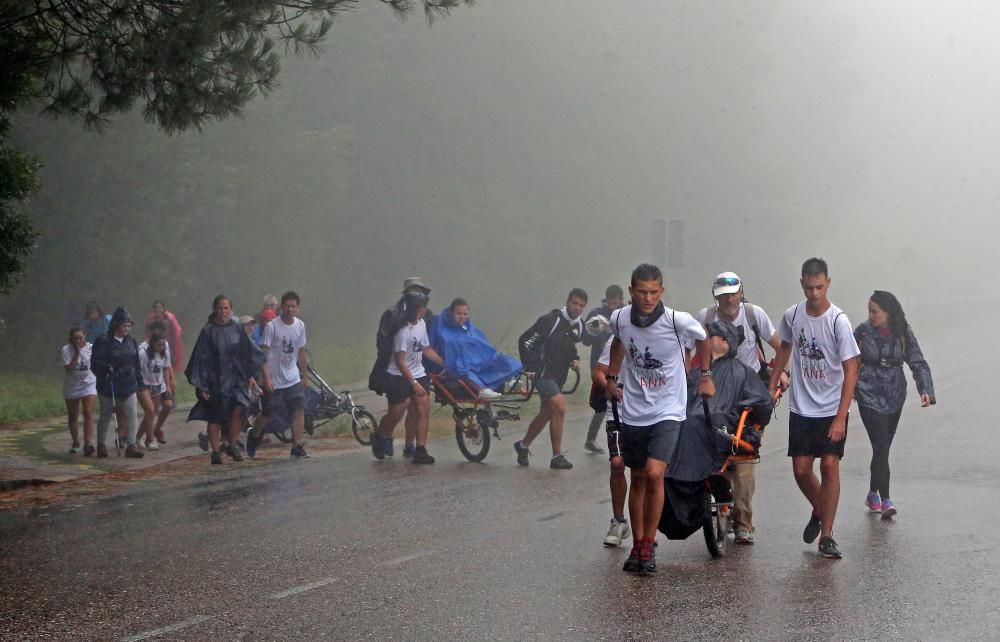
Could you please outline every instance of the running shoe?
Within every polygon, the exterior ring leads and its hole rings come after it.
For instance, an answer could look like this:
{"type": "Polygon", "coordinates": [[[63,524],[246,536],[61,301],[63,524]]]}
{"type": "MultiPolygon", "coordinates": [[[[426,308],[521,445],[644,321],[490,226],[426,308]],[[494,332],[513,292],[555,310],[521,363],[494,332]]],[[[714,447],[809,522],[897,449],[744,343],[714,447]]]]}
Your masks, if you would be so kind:
{"type": "Polygon", "coordinates": [[[207,433],[203,432],[199,432],[197,436],[199,446],[203,451],[207,452],[209,449],[209,441],[207,433]]]}
{"type": "Polygon", "coordinates": [[[247,432],[245,450],[247,455],[251,458],[255,458],[257,447],[257,441],[255,433],[253,431],[253,427],[250,427],[247,432]]]}
{"type": "Polygon", "coordinates": [[[622,570],[626,572],[637,572],[639,569],[639,556],[640,542],[635,541],[630,553],[623,566],[622,570]]]}
{"type": "Polygon", "coordinates": [[[145,441],[145,446],[146,450],[151,451],[156,451],[160,450],[158,444],[154,441],[147,441],[146,443],[145,441]]]}
{"type": "Polygon", "coordinates": [[[623,522],[619,521],[615,518],[611,518],[611,523],[606,536],[603,542],[606,547],[617,547],[621,546],[624,540],[628,539],[631,535],[631,531],[628,522],[623,522]]]}
{"type": "Polygon", "coordinates": [[[529,466],[529,449],[523,445],[521,441],[518,441],[513,445],[517,455],[517,463],[521,466],[529,466]]]}
{"type": "Polygon", "coordinates": [[[143,458],[144,454],[138,447],[134,445],[126,446],[125,453],[125,458],[143,458]]]}
{"type": "Polygon", "coordinates": [[[878,491],[868,492],[865,501],[865,506],[873,513],[877,513],[882,512],[882,503],[878,491]]]}
{"type": "Polygon", "coordinates": [[[311,457],[302,445],[296,445],[291,448],[290,454],[291,459],[303,459],[311,457]]]}
{"type": "Polygon", "coordinates": [[[647,575],[656,573],[655,549],[655,541],[644,541],[639,549],[638,570],[639,574],[643,575],[647,575]]]}
{"type": "Polygon", "coordinates": [[[477,395],[480,400],[490,401],[499,399],[503,396],[501,394],[491,389],[487,388],[482,388],[477,395]]]}
{"type": "Polygon", "coordinates": [[[839,550],[835,541],[831,536],[825,536],[820,539],[818,547],[819,554],[825,558],[832,559],[838,559],[842,558],[842,554],[839,550]]]}
{"type": "Polygon", "coordinates": [[[95,453],[95,448],[93,444],[88,443],[84,446],[83,455],[86,457],[93,456],[95,453]]]}
{"type": "Polygon", "coordinates": [[[163,445],[167,444],[164,433],[162,429],[155,431],[154,435],[156,439],[159,444],[163,445]]]}
{"type": "Polygon", "coordinates": [[[402,453],[404,458],[412,458],[416,451],[416,447],[414,443],[405,443],[402,453]]]}
{"type": "Polygon", "coordinates": [[[220,465],[223,463],[221,453],[219,452],[211,452],[211,465],[220,465]]]}
{"type": "Polygon", "coordinates": [[[424,446],[417,446],[411,462],[417,464],[431,464],[435,463],[434,457],[429,454],[424,446]]]}
{"type": "Polygon", "coordinates": [[[229,445],[226,450],[226,454],[235,462],[242,462],[244,459],[242,455],[240,447],[237,445],[229,445]]]}
{"type": "Polygon", "coordinates": [[[383,443],[383,452],[386,457],[394,457],[394,440],[390,437],[388,438],[384,438],[383,443]]]}
{"type": "Polygon", "coordinates": [[[73,442],[71,447],[69,450],[69,454],[77,454],[81,452],[81,447],[79,443],[77,442],[73,442]]]}
{"type": "Polygon", "coordinates": [[[894,503],[891,499],[887,498],[881,502],[881,519],[885,520],[889,520],[898,512],[894,503]]]}
{"type": "Polygon", "coordinates": [[[813,543],[819,535],[821,530],[821,521],[819,516],[814,512],[811,516],[803,532],[803,541],[806,543],[813,543]]]}
{"type": "Polygon", "coordinates": [[[573,469],[573,464],[567,460],[563,454],[559,454],[552,458],[550,462],[550,469],[564,470],[573,469]]]}
{"type": "Polygon", "coordinates": [[[742,545],[753,545],[755,542],[753,533],[745,529],[741,529],[735,532],[735,543],[742,545]]]}
{"type": "Polygon", "coordinates": [[[596,454],[605,454],[606,451],[592,440],[585,441],[584,449],[591,453],[596,454]]]}
{"type": "Polygon", "coordinates": [[[104,458],[108,457],[108,451],[106,445],[102,443],[97,445],[96,453],[97,451],[97,457],[104,458]]]}
{"type": "Polygon", "coordinates": [[[378,433],[371,433],[371,449],[374,457],[378,460],[384,460],[385,456],[383,442],[383,438],[378,433]]]}

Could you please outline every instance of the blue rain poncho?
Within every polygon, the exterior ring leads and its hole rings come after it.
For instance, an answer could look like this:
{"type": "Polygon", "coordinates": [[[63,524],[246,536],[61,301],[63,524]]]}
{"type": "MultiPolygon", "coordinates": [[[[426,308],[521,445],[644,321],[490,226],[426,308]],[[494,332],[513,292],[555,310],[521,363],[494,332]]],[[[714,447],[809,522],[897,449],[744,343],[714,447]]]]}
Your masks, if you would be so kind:
{"type": "Polygon", "coordinates": [[[462,378],[467,379],[482,388],[501,389],[504,383],[517,377],[522,372],[522,365],[517,359],[496,350],[490,343],[483,332],[472,324],[470,319],[461,327],[455,323],[450,306],[436,318],[429,333],[432,348],[443,358],[447,370],[462,378]]]}

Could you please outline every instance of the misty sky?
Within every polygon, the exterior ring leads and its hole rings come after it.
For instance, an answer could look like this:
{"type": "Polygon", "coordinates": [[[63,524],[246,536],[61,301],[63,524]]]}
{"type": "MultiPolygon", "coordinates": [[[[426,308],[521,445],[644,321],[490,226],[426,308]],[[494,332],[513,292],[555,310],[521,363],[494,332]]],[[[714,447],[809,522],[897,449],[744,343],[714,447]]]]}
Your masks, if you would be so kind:
{"type": "MultiPolygon", "coordinates": [[[[157,141],[147,163],[169,191],[172,166],[182,154],[212,159],[194,181],[206,189],[229,184],[257,247],[278,225],[299,244],[288,260],[247,249],[247,238],[221,238],[218,256],[180,261],[175,270],[198,275],[182,292],[171,292],[172,304],[197,327],[217,291],[235,292],[240,312],[253,312],[264,290],[303,289],[305,318],[332,340],[370,339],[379,310],[392,301],[403,277],[417,272],[433,284],[436,310],[458,295],[471,301],[475,320],[494,336],[516,334],[547,309],[560,305],[569,287],[583,286],[596,303],[608,282],[624,282],[633,265],[651,257],[651,219],[684,220],[685,267],[666,274],[670,304],[693,311],[710,302],[709,283],[717,271],[736,270],[747,280],[747,295],[775,316],[799,298],[797,268],[810,255],[826,257],[835,281],[831,297],[859,322],[871,289],[893,289],[906,304],[958,299],[972,290],[983,254],[992,250],[1000,182],[996,181],[1000,62],[1000,5],[989,3],[838,2],[598,2],[591,0],[480,0],[429,27],[418,15],[401,22],[377,2],[364,5],[337,21],[319,58],[286,58],[276,93],[251,105],[244,120],[212,125],[205,132],[166,139],[152,127],[124,117],[101,138],[71,123],[25,122],[18,142],[27,147],[38,141],[46,163],[43,191],[31,209],[46,234],[67,233],[43,224],[63,202],[102,199],[80,192],[80,154],[125,159],[124,150],[157,141]],[[219,265],[267,265],[267,272],[239,283],[219,265]],[[225,173],[213,168],[219,159],[231,164],[225,173]]],[[[57,287],[59,270],[38,270],[4,307],[27,307],[29,293],[57,287]]],[[[158,295],[148,284],[105,290],[96,295],[143,309],[158,295]]],[[[115,195],[127,223],[144,226],[143,201],[127,181],[115,195]]],[[[62,292],[60,320],[91,297],[75,284],[62,292]]],[[[44,241],[32,265],[51,265],[44,241]]]]}

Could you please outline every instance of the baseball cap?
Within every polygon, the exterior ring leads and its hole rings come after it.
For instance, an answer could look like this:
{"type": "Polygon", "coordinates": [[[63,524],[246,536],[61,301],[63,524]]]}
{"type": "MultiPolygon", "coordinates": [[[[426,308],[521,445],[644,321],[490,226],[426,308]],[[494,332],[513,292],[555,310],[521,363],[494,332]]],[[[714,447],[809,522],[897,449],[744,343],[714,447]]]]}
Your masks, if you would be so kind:
{"type": "Polygon", "coordinates": [[[253,317],[248,315],[244,315],[239,318],[239,325],[246,325],[255,322],[253,317]]]}
{"type": "Polygon", "coordinates": [[[713,282],[712,291],[714,298],[724,294],[729,294],[738,292],[743,285],[739,276],[732,272],[723,272],[717,276],[713,282]]]}
{"type": "Polygon", "coordinates": [[[429,294],[431,291],[430,287],[418,276],[412,276],[405,279],[401,293],[406,293],[408,289],[416,288],[422,290],[424,294],[429,294]]]}

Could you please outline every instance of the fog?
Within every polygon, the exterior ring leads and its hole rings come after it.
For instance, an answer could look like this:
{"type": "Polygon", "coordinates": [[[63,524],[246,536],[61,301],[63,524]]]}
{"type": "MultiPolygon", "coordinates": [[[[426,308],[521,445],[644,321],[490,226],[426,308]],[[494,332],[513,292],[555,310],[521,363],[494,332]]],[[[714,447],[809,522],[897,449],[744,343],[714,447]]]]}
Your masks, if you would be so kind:
{"type": "Polygon", "coordinates": [[[776,316],[800,297],[797,272],[804,258],[822,256],[831,264],[832,298],[858,323],[872,288],[893,290],[908,309],[959,304],[972,297],[999,226],[992,214],[1000,198],[999,162],[1000,6],[990,2],[936,3],[667,2],[646,0],[617,5],[589,0],[478,2],[430,25],[416,17],[401,21],[378,3],[363,4],[334,25],[322,56],[286,57],[277,91],[251,104],[245,118],[211,125],[203,132],[167,137],[137,116],[118,119],[102,134],[85,131],[76,123],[19,116],[16,144],[44,159],[43,189],[28,207],[43,235],[20,288],[1,300],[3,369],[46,369],[88,299],[145,315],[153,298],[166,299],[192,340],[219,291],[232,296],[237,314],[254,314],[266,292],[299,291],[311,342],[373,349],[378,313],[396,299],[403,278],[416,273],[432,285],[432,309],[439,310],[457,295],[470,300],[474,322],[507,345],[540,314],[562,304],[570,287],[585,287],[595,305],[610,282],[625,284],[632,266],[663,255],[650,234],[654,219],[683,221],[683,264],[666,269],[668,304],[692,312],[711,302],[709,286],[716,273],[733,269],[745,279],[747,296],[776,316]]]}

